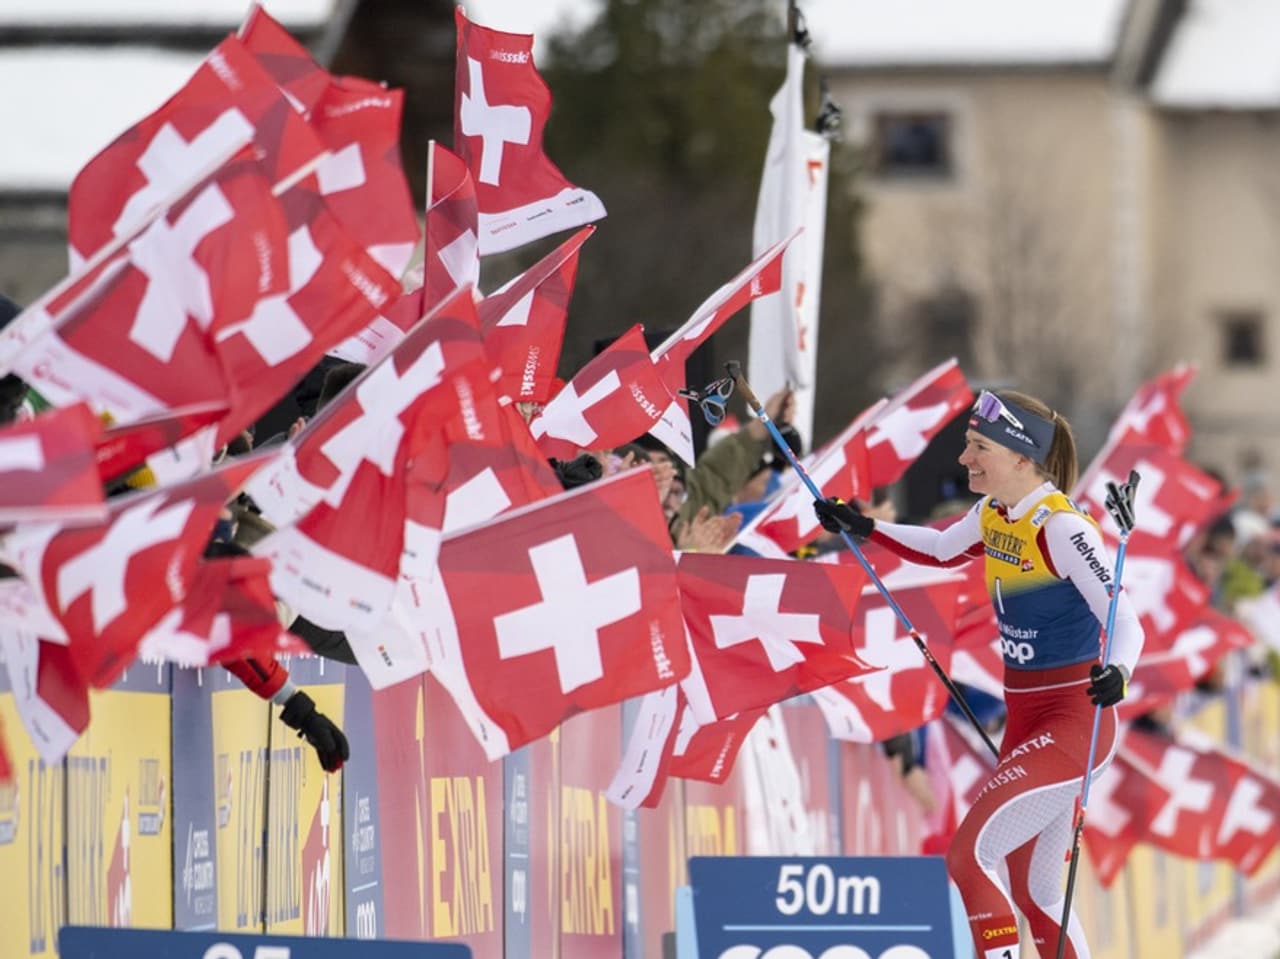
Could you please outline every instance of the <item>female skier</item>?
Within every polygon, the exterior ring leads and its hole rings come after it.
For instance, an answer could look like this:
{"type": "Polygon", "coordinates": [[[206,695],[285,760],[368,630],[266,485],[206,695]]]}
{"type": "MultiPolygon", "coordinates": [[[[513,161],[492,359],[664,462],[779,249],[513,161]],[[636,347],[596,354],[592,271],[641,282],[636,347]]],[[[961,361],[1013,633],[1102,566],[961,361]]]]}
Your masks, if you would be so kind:
{"type": "MultiPolygon", "coordinates": [[[[1058,941],[1063,906],[1062,867],[1071,843],[1075,803],[1080,793],[1096,706],[1103,706],[1094,775],[1108,767],[1116,746],[1115,706],[1122,698],[1145,639],[1137,615],[1122,591],[1117,604],[1111,662],[1105,668],[1099,663],[1101,623],[1105,623],[1114,577],[1097,525],[1062,492],[1074,486],[1077,468],[1074,439],[1068,422],[1040,401],[1016,392],[982,392],[971,414],[960,464],[968,469],[970,489],[984,496],[960,521],[943,530],[875,521],[837,499],[816,500],[814,509],[825,529],[866,537],[917,564],[952,566],[985,554],[986,582],[996,613],[1004,656],[1007,723],[998,764],[953,838],[947,857],[948,870],[961,892],[980,959],[1017,959],[1020,945],[1014,902],[1025,916],[1040,955],[1051,955],[1058,941]],[[1006,890],[997,870],[1007,862],[1009,886],[1006,890]]],[[[1086,959],[1090,952],[1075,914],[1070,918],[1065,956],[1086,959]]]]}

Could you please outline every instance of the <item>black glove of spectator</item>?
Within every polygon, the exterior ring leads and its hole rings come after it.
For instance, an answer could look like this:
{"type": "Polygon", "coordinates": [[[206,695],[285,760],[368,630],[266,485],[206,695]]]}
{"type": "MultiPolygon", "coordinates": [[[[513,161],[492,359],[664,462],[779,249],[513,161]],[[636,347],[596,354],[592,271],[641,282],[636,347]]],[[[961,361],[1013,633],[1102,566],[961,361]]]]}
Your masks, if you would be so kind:
{"type": "Polygon", "coordinates": [[[327,772],[336,772],[350,756],[349,744],[341,729],[322,713],[317,710],[314,702],[304,691],[298,691],[289,698],[280,717],[286,725],[295,730],[315,749],[322,768],[327,772]]]}
{"type": "Polygon", "coordinates": [[[827,498],[814,500],[814,511],[824,529],[833,533],[847,532],[859,537],[865,538],[870,536],[874,528],[874,520],[858,512],[856,508],[837,498],[827,498]]]}
{"type": "Polygon", "coordinates": [[[1090,675],[1092,680],[1087,691],[1094,705],[1106,707],[1114,706],[1124,698],[1127,692],[1127,682],[1123,669],[1118,665],[1113,663],[1104,668],[1098,664],[1091,666],[1090,675]]]}

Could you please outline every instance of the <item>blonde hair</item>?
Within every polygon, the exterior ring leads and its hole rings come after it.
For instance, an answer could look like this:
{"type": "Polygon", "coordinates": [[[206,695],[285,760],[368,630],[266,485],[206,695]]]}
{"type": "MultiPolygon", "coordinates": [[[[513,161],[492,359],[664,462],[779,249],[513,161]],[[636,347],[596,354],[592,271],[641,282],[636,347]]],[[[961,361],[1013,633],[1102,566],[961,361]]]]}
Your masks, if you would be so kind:
{"type": "Polygon", "coordinates": [[[1001,390],[997,394],[1001,400],[1012,403],[1054,424],[1054,432],[1048,455],[1043,465],[1037,464],[1038,471],[1046,478],[1052,481],[1059,490],[1069,495],[1076,484],[1078,473],[1077,453],[1072,429],[1066,418],[1055,411],[1042,401],[1027,394],[1010,390],[1001,390]]]}

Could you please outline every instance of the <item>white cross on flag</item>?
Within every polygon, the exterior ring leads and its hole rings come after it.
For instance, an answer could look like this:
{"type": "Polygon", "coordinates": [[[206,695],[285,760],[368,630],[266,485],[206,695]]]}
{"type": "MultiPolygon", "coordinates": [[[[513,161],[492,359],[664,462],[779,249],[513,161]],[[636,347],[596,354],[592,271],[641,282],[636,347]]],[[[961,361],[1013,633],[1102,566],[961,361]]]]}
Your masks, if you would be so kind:
{"type": "Polygon", "coordinates": [[[212,340],[217,330],[249,319],[261,298],[285,292],[289,287],[288,228],[285,215],[258,163],[239,159],[196,188],[129,243],[126,255],[116,259],[90,283],[79,283],[49,304],[57,325],[18,354],[12,368],[56,406],[83,400],[99,412],[109,412],[115,422],[123,424],[162,413],[189,412],[226,404],[230,388],[212,340]]]}
{"type": "Polygon", "coordinates": [[[87,259],[118,236],[128,233],[154,208],[174,201],[173,193],[194,176],[210,175],[240,147],[252,141],[269,179],[274,183],[310,162],[325,149],[264,68],[236,37],[227,37],[209,54],[186,85],[154,112],[124,132],[87,163],[70,186],[68,197],[68,238],[74,263],[87,259]]]}
{"type": "Polygon", "coordinates": [[[441,487],[448,465],[437,440],[445,422],[487,382],[488,369],[469,287],[442,304],[383,361],[367,369],[284,448],[283,467],[251,485],[251,495],[280,528],[257,545],[254,552],[274,558],[272,584],[278,595],[320,626],[330,629],[372,630],[388,612],[399,575],[429,576],[433,568],[443,499],[441,487]],[[423,552],[406,552],[406,545],[420,540],[427,546],[423,552]]]}
{"type": "Polygon", "coordinates": [[[29,421],[12,424],[0,430],[0,525],[25,521],[56,520],[102,520],[107,512],[95,456],[95,446],[102,433],[101,423],[82,403],[62,409],[48,412],[29,421]]]}
{"type": "MultiPolygon", "coordinates": [[[[1129,542],[1153,541],[1170,550],[1180,550],[1192,536],[1224,511],[1222,484],[1178,455],[1158,446],[1145,446],[1125,442],[1104,447],[1077,486],[1076,500],[1095,517],[1105,517],[1106,482],[1125,482],[1131,470],[1137,470],[1141,476],[1135,503],[1136,525],[1129,542]]],[[[1108,521],[1101,521],[1102,530],[1114,540],[1114,526],[1108,521]]]]}
{"type": "Polygon", "coordinates": [[[767,707],[790,697],[876,669],[856,655],[852,614],[867,576],[858,568],[732,555],[680,553],[679,575],[682,610],[698,668],[683,684],[697,720],[704,724],[749,709],[767,707]]]}
{"type": "Polygon", "coordinates": [[[530,429],[544,455],[569,461],[581,451],[610,449],[625,444],[649,431],[669,404],[671,398],[646,347],[641,326],[636,324],[583,367],[530,424],[530,429]]]}
{"type": "Polygon", "coordinates": [[[73,662],[70,648],[62,642],[39,638],[38,634],[15,627],[6,617],[15,602],[30,604],[37,602],[26,583],[11,580],[0,582],[0,657],[7,668],[8,686],[19,715],[41,759],[50,764],[59,762],[89,724],[90,714],[88,687],[73,662]]]}
{"type": "Polygon", "coordinates": [[[500,368],[499,394],[520,402],[545,403],[552,394],[567,321],[567,313],[576,280],[579,250],[596,228],[584,227],[533,266],[481,301],[478,307],[487,349],[500,368]]]}
{"type": "Polygon", "coordinates": [[[1108,445],[1152,445],[1161,447],[1176,455],[1184,454],[1191,435],[1190,427],[1179,402],[1181,395],[1195,375],[1196,367],[1186,364],[1178,364],[1173,369],[1161,374],[1140,386],[1111,428],[1108,435],[1108,445]]]}
{"type": "MultiPolygon", "coordinates": [[[[1145,775],[1129,762],[1122,749],[1105,773],[1092,780],[1089,805],[1083,835],[1091,863],[1104,887],[1109,887],[1123,867],[1131,850],[1146,834],[1146,826],[1170,800],[1169,791],[1157,781],[1145,775]]],[[[1140,733],[1126,732],[1126,741],[1140,733]]]]}
{"type": "Polygon", "coordinates": [[[935,436],[960,413],[972,404],[974,395],[956,361],[952,358],[937,366],[894,395],[868,426],[866,441],[871,486],[883,486],[897,482],[935,436]]]}
{"type": "Polygon", "coordinates": [[[457,287],[467,285],[475,286],[479,283],[478,217],[475,185],[463,159],[432,140],[429,145],[429,181],[430,189],[425,216],[425,242],[423,272],[424,305],[429,307],[445,298],[457,287]]]}
{"type": "MultiPolygon", "coordinates": [[[[948,693],[892,609],[873,586],[867,586],[855,613],[861,627],[853,645],[865,663],[884,668],[816,691],[814,697],[826,717],[834,738],[859,742],[878,742],[921,726],[942,714],[948,693]]],[[[951,659],[950,634],[954,619],[957,596],[963,586],[962,578],[927,570],[889,585],[897,602],[927,644],[942,669],[949,672],[951,659]]]]}
{"type": "Polygon", "coordinates": [[[544,735],[574,713],[594,709],[679,682],[689,669],[671,544],[650,471],[634,469],[526,507],[444,540],[433,595],[424,596],[420,614],[431,671],[447,688],[491,760],[544,735]]]}
{"type": "MultiPolygon", "coordinates": [[[[1122,719],[1138,716],[1171,702],[1181,693],[1190,690],[1229,652],[1254,645],[1254,637],[1241,623],[1216,611],[1206,605],[1181,629],[1173,633],[1160,634],[1147,630],[1147,639],[1132,678],[1128,695],[1120,704],[1120,715],[1122,719]]],[[[1126,562],[1126,581],[1129,567],[1126,562]]]]}
{"type": "Polygon", "coordinates": [[[66,635],[77,670],[87,682],[101,689],[111,685],[133,659],[144,633],[185,597],[206,542],[224,504],[237,493],[244,481],[277,454],[266,450],[226,464],[198,478],[183,483],[121,497],[111,502],[109,517],[98,525],[70,528],[44,524],[19,525],[10,535],[6,545],[15,565],[66,635]]]}
{"type": "Polygon", "coordinates": [[[509,250],[556,232],[604,218],[605,209],[596,195],[569,183],[543,150],[543,131],[551,110],[551,93],[534,66],[532,54],[533,35],[500,32],[468,21],[460,6],[455,10],[457,27],[454,147],[470,168],[476,184],[479,211],[481,256],[509,250]]]}
{"type": "MultiPolygon", "coordinates": [[[[738,534],[735,541],[767,556],[785,556],[816,537],[821,528],[813,509],[813,494],[792,470],[775,496],[738,534]]],[[[882,400],[863,412],[836,437],[803,460],[801,464],[824,497],[836,496],[846,500],[869,499],[872,491],[866,446],[866,429],[886,402],[882,400]]]]}

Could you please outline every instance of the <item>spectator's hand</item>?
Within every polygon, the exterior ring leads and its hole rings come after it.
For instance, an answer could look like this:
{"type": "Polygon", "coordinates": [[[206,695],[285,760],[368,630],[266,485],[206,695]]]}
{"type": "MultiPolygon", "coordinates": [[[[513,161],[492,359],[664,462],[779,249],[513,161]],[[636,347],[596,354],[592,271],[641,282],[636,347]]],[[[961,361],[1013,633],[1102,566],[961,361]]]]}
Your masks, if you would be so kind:
{"type": "Polygon", "coordinates": [[[677,477],[677,473],[674,464],[667,460],[650,461],[650,466],[657,486],[659,503],[665,506],[677,477]]]}
{"type": "Polygon", "coordinates": [[[730,547],[741,524],[741,514],[723,515],[712,515],[709,507],[703,506],[690,522],[678,521],[675,530],[675,546],[681,550],[714,553],[723,553],[730,547]]]}
{"type": "Polygon", "coordinates": [[[844,532],[863,538],[869,537],[874,529],[875,521],[859,512],[857,508],[836,497],[814,500],[814,511],[822,527],[829,532],[838,534],[844,532]]]}
{"type": "Polygon", "coordinates": [[[292,439],[303,429],[306,424],[306,419],[303,417],[298,417],[289,427],[287,433],[288,439],[292,439]]]}
{"type": "Polygon", "coordinates": [[[1114,706],[1124,698],[1127,692],[1127,675],[1123,666],[1113,663],[1104,668],[1099,664],[1094,664],[1090,670],[1091,681],[1087,691],[1094,705],[1104,707],[1114,706]]]}
{"type": "Polygon", "coordinates": [[[315,749],[321,766],[327,772],[336,772],[350,756],[348,741],[340,728],[316,708],[314,701],[304,691],[298,691],[288,699],[280,718],[288,726],[293,729],[315,749]]]}

